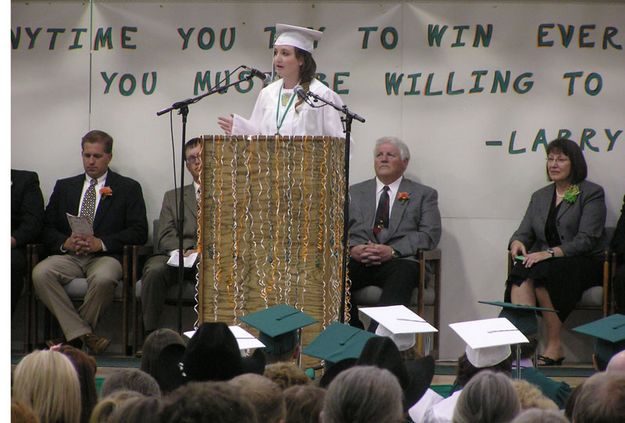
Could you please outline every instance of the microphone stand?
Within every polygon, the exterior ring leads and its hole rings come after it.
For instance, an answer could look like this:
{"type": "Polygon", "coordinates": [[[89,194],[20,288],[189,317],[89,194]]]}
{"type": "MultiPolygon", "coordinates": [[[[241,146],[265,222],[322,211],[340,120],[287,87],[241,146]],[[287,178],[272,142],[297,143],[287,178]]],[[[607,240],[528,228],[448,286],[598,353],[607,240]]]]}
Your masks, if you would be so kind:
{"type": "Polygon", "coordinates": [[[347,276],[348,244],[349,205],[349,165],[351,138],[351,128],[354,118],[364,124],[366,120],[357,114],[350,111],[346,105],[339,106],[330,101],[323,98],[314,93],[307,91],[304,96],[313,98],[315,102],[319,101],[325,104],[317,106],[310,100],[306,102],[312,107],[317,108],[327,105],[332,107],[344,115],[340,118],[344,125],[345,140],[344,159],[344,169],[345,187],[344,198],[343,219],[344,219],[342,244],[343,248],[342,274],[341,287],[341,301],[339,313],[339,320],[342,324],[345,319],[345,310],[346,292],[347,276]]]}
{"type": "Polygon", "coordinates": [[[177,315],[178,331],[182,336],[182,298],[184,275],[183,233],[184,221],[184,190],[185,156],[186,130],[189,105],[196,103],[206,97],[216,93],[225,93],[228,88],[253,79],[252,73],[237,81],[221,86],[217,86],[205,93],[188,99],[176,102],[171,106],[156,113],[158,117],[171,111],[178,110],[178,114],[182,117],[181,159],[180,174],[180,196],[178,206],[178,218],[177,220],[179,256],[177,278],[178,285],[177,300],[177,315]]]}

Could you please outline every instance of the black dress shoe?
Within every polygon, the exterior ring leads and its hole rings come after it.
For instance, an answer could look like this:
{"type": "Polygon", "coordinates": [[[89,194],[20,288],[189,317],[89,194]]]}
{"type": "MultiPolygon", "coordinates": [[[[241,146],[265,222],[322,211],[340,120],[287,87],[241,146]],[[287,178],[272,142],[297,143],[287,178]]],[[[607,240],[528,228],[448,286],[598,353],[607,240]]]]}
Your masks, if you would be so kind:
{"type": "Polygon", "coordinates": [[[540,355],[539,354],[537,358],[538,360],[538,365],[541,366],[561,366],[565,358],[566,357],[561,357],[557,359],[554,359],[546,356],[540,355]]]}

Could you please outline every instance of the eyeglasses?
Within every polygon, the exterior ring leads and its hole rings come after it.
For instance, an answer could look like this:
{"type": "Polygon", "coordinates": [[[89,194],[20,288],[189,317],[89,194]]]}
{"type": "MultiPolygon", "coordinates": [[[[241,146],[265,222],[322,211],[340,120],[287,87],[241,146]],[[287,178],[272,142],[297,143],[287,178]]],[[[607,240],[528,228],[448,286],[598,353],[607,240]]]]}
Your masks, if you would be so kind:
{"type": "Polygon", "coordinates": [[[192,164],[200,163],[201,161],[201,156],[199,155],[191,155],[186,158],[186,161],[192,164]]]}
{"type": "Polygon", "coordinates": [[[549,165],[557,164],[558,165],[562,165],[570,161],[567,157],[548,157],[547,160],[546,160],[549,165]]]}

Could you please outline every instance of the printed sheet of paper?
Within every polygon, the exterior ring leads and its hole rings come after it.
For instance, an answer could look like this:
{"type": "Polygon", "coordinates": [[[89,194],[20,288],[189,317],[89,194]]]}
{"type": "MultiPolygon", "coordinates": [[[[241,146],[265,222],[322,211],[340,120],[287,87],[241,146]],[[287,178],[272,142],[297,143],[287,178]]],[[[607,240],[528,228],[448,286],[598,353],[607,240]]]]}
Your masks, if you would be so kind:
{"type": "MultiPolygon", "coordinates": [[[[191,268],[196,261],[199,252],[196,252],[184,257],[183,262],[185,268],[191,268]]],[[[172,253],[167,263],[170,266],[174,267],[178,267],[179,263],[179,254],[177,249],[176,251],[172,253]]]]}
{"type": "Polygon", "coordinates": [[[67,219],[72,231],[72,233],[76,234],[85,235],[93,235],[93,229],[92,222],[85,216],[76,216],[66,213],[67,219]]]}

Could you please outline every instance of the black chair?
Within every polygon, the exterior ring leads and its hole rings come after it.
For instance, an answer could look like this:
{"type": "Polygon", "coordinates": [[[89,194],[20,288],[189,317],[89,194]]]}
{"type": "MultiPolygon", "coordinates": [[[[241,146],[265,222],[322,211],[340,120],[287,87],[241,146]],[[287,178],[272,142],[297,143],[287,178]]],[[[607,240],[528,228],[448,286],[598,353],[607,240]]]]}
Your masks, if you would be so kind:
{"type": "MultiPolygon", "coordinates": [[[[29,272],[26,281],[27,302],[28,300],[26,323],[27,350],[30,351],[35,346],[39,344],[38,337],[38,314],[39,302],[32,283],[32,269],[42,260],[46,257],[45,249],[43,244],[29,244],[27,247],[29,272]]],[[[113,302],[122,303],[122,313],[121,326],[123,355],[131,355],[129,342],[128,327],[128,317],[130,286],[129,272],[131,267],[130,263],[131,251],[135,246],[126,245],[123,250],[122,265],[122,279],[118,282],[114,292],[113,302]]],[[[79,303],[83,301],[88,288],[86,278],[76,278],[63,287],[72,302],[79,303]]],[[[52,327],[52,314],[45,308],[43,321],[44,327],[44,338],[49,340],[52,327]]]]}
{"type": "MultiPolygon", "coordinates": [[[[434,249],[432,250],[418,250],[417,257],[419,265],[419,276],[418,285],[413,291],[410,303],[410,308],[414,310],[419,316],[424,317],[425,307],[433,307],[433,325],[438,329],[440,325],[441,274],[441,249],[434,249]]],[[[374,306],[378,305],[382,294],[382,288],[375,286],[368,286],[351,293],[352,302],[360,306],[374,306]]],[[[431,353],[434,357],[438,357],[439,345],[439,334],[437,331],[434,335],[433,349],[431,353]]],[[[419,343],[422,344],[422,337],[419,337],[419,343]]]]}
{"type": "MultiPolygon", "coordinates": [[[[156,238],[158,235],[158,219],[153,220],[153,245],[139,246],[133,247],[131,255],[132,266],[131,271],[132,312],[133,318],[133,348],[135,352],[138,351],[139,335],[143,334],[141,314],[141,296],[142,284],[141,275],[146,259],[155,253],[156,238]],[[141,319],[141,325],[138,323],[141,319]]],[[[196,295],[196,284],[195,280],[185,279],[182,294],[182,306],[194,306],[197,304],[196,295]]],[[[167,290],[165,305],[178,306],[178,297],[179,287],[176,283],[167,290]]],[[[177,327],[181,327],[181,314],[178,310],[177,317],[177,327]]]]}

